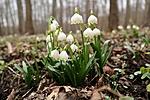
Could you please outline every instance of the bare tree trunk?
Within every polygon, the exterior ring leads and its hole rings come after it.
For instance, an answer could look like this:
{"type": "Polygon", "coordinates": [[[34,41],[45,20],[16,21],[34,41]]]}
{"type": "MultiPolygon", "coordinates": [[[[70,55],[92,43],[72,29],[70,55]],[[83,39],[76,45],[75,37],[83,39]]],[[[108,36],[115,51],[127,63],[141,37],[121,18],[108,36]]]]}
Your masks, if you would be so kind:
{"type": "Polygon", "coordinates": [[[109,21],[109,28],[111,32],[113,29],[117,29],[118,24],[119,20],[118,15],[118,9],[117,0],[110,0],[110,8],[109,21]]]}
{"type": "Polygon", "coordinates": [[[64,27],[63,26],[63,4],[62,0],[58,0],[60,1],[60,14],[59,14],[60,26],[64,27]]]}
{"type": "Polygon", "coordinates": [[[90,14],[90,8],[89,10],[90,6],[90,0],[85,0],[87,1],[86,4],[86,21],[87,21],[90,14]]]}
{"type": "Polygon", "coordinates": [[[127,0],[126,9],[126,14],[125,21],[125,25],[126,27],[128,23],[129,25],[130,15],[130,0],[127,0]]]}
{"type": "Polygon", "coordinates": [[[29,32],[29,34],[34,34],[34,30],[32,18],[32,8],[31,1],[29,0],[25,0],[26,6],[26,32],[29,32]]]}
{"type": "Polygon", "coordinates": [[[22,0],[17,0],[18,14],[19,25],[18,28],[20,34],[24,33],[23,32],[23,13],[22,0]]]}
{"type": "Polygon", "coordinates": [[[134,23],[138,24],[138,12],[139,4],[139,0],[136,0],[136,6],[135,15],[135,19],[134,23]]]}
{"type": "Polygon", "coordinates": [[[8,6],[8,1],[5,1],[5,6],[6,14],[5,14],[7,26],[5,27],[7,27],[6,30],[6,34],[10,34],[11,31],[9,25],[10,23],[9,22],[8,11],[9,13],[8,8],[9,4],[8,6]]]}
{"type": "Polygon", "coordinates": [[[55,18],[56,16],[56,0],[53,0],[52,10],[52,14],[55,18]]]}
{"type": "Polygon", "coordinates": [[[150,0],[148,2],[148,8],[146,20],[146,26],[150,28],[150,0]]]}

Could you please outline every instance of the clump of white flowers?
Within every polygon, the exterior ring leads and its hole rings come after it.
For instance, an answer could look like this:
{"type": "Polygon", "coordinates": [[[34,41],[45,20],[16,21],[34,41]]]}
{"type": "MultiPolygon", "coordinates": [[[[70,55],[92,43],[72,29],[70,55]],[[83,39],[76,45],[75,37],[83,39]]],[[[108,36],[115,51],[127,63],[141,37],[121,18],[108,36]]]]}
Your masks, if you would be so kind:
{"type": "Polygon", "coordinates": [[[136,30],[139,30],[139,27],[137,25],[133,25],[132,28],[136,30]]]}

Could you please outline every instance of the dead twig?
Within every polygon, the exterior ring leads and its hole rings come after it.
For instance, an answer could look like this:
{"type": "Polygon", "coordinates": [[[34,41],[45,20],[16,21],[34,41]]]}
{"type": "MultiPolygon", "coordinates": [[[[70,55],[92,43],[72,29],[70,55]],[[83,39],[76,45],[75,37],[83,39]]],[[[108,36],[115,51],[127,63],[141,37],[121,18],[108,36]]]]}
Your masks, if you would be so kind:
{"type": "Polygon", "coordinates": [[[117,91],[112,90],[109,86],[103,86],[95,90],[100,92],[105,90],[110,92],[114,94],[119,97],[123,97],[125,96],[121,94],[117,91]]]}
{"type": "Polygon", "coordinates": [[[33,87],[27,91],[22,97],[24,98],[33,88],[33,87]]]}

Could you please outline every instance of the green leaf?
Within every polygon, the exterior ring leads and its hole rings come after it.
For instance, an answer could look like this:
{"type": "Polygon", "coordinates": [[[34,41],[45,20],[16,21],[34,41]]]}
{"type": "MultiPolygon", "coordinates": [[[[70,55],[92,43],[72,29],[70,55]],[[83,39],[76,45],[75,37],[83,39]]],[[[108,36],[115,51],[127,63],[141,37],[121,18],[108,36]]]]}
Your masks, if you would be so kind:
{"type": "Polygon", "coordinates": [[[28,73],[27,66],[25,62],[23,61],[22,60],[23,70],[27,73],[28,73]]]}
{"type": "Polygon", "coordinates": [[[125,96],[118,99],[121,100],[134,100],[134,98],[133,97],[125,96]]]}
{"type": "Polygon", "coordinates": [[[141,78],[142,79],[146,78],[147,77],[147,73],[144,73],[141,78]]]}
{"type": "Polygon", "coordinates": [[[21,67],[16,64],[13,65],[23,74],[26,73],[21,67]]]}
{"type": "Polygon", "coordinates": [[[149,83],[146,87],[146,89],[149,93],[150,91],[150,85],[149,83]]]}

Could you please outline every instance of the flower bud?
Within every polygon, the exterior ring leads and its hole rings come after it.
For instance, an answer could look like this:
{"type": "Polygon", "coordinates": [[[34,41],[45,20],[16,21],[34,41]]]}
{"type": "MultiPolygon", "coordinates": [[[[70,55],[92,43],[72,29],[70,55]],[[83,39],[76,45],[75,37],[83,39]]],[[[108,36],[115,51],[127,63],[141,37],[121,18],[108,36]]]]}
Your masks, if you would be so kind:
{"type": "Polygon", "coordinates": [[[76,13],[71,17],[71,24],[78,24],[83,23],[83,19],[81,15],[76,13]]]}
{"type": "Polygon", "coordinates": [[[55,59],[59,58],[59,51],[58,50],[55,50],[51,51],[51,57],[55,58],[55,59]]]}
{"type": "Polygon", "coordinates": [[[56,30],[56,25],[52,23],[50,26],[50,31],[53,32],[56,30]]]}
{"type": "Polygon", "coordinates": [[[69,47],[71,47],[72,52],[78,51],[78,47],[74,44],[73,44],[69,47]]]}
{"type": "Polygon", "coordinates": [[[58,36],[58,41],[62,41],[66,39],[66,34],[62,32],[60,32],[58,36]]]}
{"type": "Polygon", "coordinates": [[[93,31],[94,35],[96,36],[100,35],[100,30],[97,28],[96,27],[93,31]]]}
{"type": "Polygon", "coordinates": [[[71,42],[71,44],[74,40],[74,36],[73,38],[72,34],[69,34],[67,37],[66,41],[69,42],[71,42]]]}
{"type": "Polygon", "coordinates": [[[68,56],[69,57],[66,51],[62,51],[59,56],[60,59],[63,60],[68,60],[68,56]]]}
{"type": "Polygon", "coordinates": [[[98,22],[97,18],[93,15],[89,15],[91,16],[88,18],[88,24],[95,24],[93,23],[97,24],[98,22]]]}

